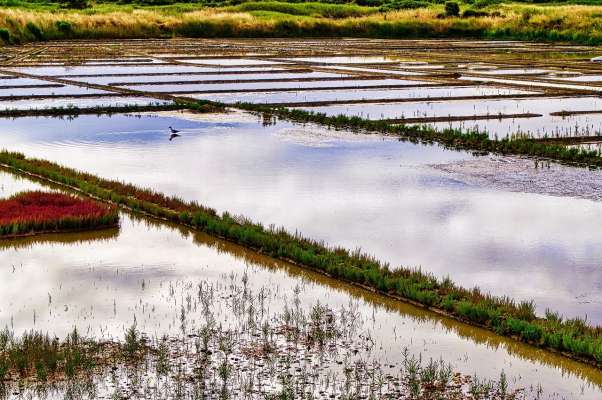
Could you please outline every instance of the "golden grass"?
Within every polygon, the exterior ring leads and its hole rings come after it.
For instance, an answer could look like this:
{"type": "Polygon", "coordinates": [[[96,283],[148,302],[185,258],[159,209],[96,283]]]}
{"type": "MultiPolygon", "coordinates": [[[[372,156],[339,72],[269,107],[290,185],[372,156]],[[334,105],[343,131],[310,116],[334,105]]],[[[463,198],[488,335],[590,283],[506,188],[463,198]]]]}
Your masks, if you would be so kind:
{"type": "Polygon", "coordinates": [[[549,6],[508,4],[494,7],[502,14],[494,17],[448,18],[437,18],[442,11],[441,6],[423,9],[378,13],[359,17],[332,19],[321,17],[302,17],[277,13],[257,16],[244,12],[230,12],[224,9],[202,9],[177,13],[158,9],[134,9],[105,12],[75,11],[46,12],[17,9],[0,9],[0,27],[8,30],[14,42],[70,38],[136,38],[182,36],[199,37],[334,36],[357,36],[394,38],[461,37],[503,38],[545,40],[562,40],[592,44],[602,43],[602,6],[549,6]],[[29,22],[41,29],[43,35],[36,35],[26,26],[29,22]],[[58,22],[68,22],[68,29],[58,29],[58,22]]]}

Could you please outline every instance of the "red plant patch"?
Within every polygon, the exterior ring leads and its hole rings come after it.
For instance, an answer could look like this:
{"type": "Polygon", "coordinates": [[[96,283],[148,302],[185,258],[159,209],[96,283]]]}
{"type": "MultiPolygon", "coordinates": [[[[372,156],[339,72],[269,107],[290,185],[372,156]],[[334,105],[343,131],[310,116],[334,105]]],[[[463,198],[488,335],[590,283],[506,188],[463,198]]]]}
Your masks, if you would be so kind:
{"type": "Polygon", "coordinates": [[[33,191],[21,193],[4,200],[0,200],[0,236],[15,236],[43,232],[84,229],[112,226],[118,223],[118,216],[117,209],[92,200],[78,198],[67,194],[48,192],[33,191]]]}

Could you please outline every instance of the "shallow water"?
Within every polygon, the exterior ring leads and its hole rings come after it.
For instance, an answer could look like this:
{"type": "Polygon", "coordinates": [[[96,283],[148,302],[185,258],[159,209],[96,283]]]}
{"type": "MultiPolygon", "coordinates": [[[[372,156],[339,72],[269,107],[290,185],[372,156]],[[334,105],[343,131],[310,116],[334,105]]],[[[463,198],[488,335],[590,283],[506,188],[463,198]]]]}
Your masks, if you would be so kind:
{"type": "Polygon", "coordinates": [[[84,94],[88,95],[97,94],[104,94],[109,92],[104,90],[94,89],[78,86],[73,86],[66,85],[59,87],[25,88],[12,88],[4,89],[0,87],[0,97],[17,96],[60,96],[79,95],[84,94]]]}
{"type": "MultiPolygon", "coordinates": [[[[158,64],[160,65],[138,66],[62,66],[32,67],[13,68],[14,71],[41,76],[59,76],[82,75],[121,74],[167,73],[205,72],[218,72],[222,70],[214,67],[206,67],[190,65],[158,64]]],[[[256,68],[244,68],[248,71],[263,71],[271,69],[267,67],[258,67],[256,68]]]]}
{"type": "Polygon", "coordinates": [[[189,95],[194,98],[218,101],[228,104],[233,104],[239,102],[247,102],[259,104],[264,103],[278,103],[285,104],[290,103],[313,102],[382,99],[403,99],[471,96],[492,96],[518,94],[531,93],[526,91],[499,88],[470,86],[472,87],[437,87],[394,89],[333,90],[329,91],[311,91],[263,93],[262,92],[226,94],[209,94],[189,95]]]}
{"type": "Polygon", "coordinates": [[[19,78],[11,76],[0,76],[0,90],[6,86],[13,86],[24,85],[22,86],[31,85],[47,85],[49,84],[56,85],[56,83],[42,80],[38,79],[24,78],[19,78]]]}
{"type": "MultiPolygon", "coordinates": [[[[83,116],[71,121],[42,118],[26,118],[0,121],[3,143],[6,148],[49,159],[108,178],[116,178],[238,214],[242,214],[262,223],[281,225],[292,231],[299,230],[307,236],[350,248],[357,247],[395,265],[418,266],[439,276],[451,276],[454,281],[468,287],[477,285],[496,294],[521,299],[535,299],[541,313],[548,307],[570,316],[585,315],[596,324],[602,321],[600,302],[602,247],[597,237],[602,210],[602,204],[582,195],[578,187],[559,185],[558,175],[539,174],[537,178],[542,184],[555,185],[559,188],[552,197],[532,185],[517,186],[516,190],[497,187],[487,182],[473,182],[469,176],[443,171],[435,166],[474,159],[470,154],[411,144],[375,136],[363,136],[333,131],[311,125],[301,126],[279,121],[275,126],[263,126],[261,119],[240,114],[194,115],[186,118],[149,116],[135,117],[120,116],[108,117],[83,116]],[[168,125],[181,130],[183,137],[168,142],[168,125]]],[[[594,182],[601,182],[600,172],[584,172],[594,182]]]]}
{"type": "Polygon", "coordinates": [[[293,81],[273,82],[250,82],[222,83],[204,84],[148,85],[125,86],[128,88],[145,91],[167,92],[174,93],[181,91],[208,91],[224,91],[253,90],[257,91],[275,89],[288,89],[292,90],[299,89],[335,87],[346,87],[357,88],[375,86],[406,86],[422,84],[426,82],[420,81],[390,79],[376,79],[364,80],[350,79],[348,80],[324,81],[305,81],[297,82],[293,81]]]}
{"type": "Polygon", "coordinates": [[[563,80],[575,82],[601,82],[602,80],[602,75],[581,75],[579,76],[563,78],[559,80],[563,80]]]}
{"type": "Polygon", "coordinates": [[[153,82],[169,84],[174,82],[197,81],[206,81],[221,80],[225,81],[234,80],[246,80],[277,79],[326,78],[342,78],[350,75],[339,73],[315,72],[291,73],[286,72],[284,73],[270,73],[220,74],[212,73],[214,74],[174,75],[129,76],[117,77],[114,76],[102,77],[76,78],[73,80],[106,85],[113,85],[117,83],[125,85],[142,82],[153,82]]]}
{"type": "Polygon", "coordinates": [[[214,59],[202,58],[197,59],[181,59],[176,61],[185,63],[196,64],[214,65],[221,66],[236,66],[259,65],[272,65],[287,64],[286,62],[270,60],[255,59],[235,58],[218,58],[214,59]]]}
{"type": "Polygon", "coordinates": [[[457,128],[465,130],[472,130],[488,133],[491,138],[503,138],[511,135],[538,137],[600,136],[602,133],[602,114],[591,114],[589,115],[579,115],[562,117],[560,116],[548,116],[533,118],[504,119],[500,120],[496,119],[478,121],[444,122],[428,124],[440,129],[451,128],[457,128]]]}
{"type": "Polygon", "coordinates": [[[145,105],[168,104],[172,101],[160,100],[143,97],[120,97],[117,95],[114,97],[84,98],[56,98],[20,100],[12,100],[0,101],[0,110],[14,109],[19,110],[42,109],[68,107],[88,108],[99,107],[135,105],[145,105]]]}
{"type": "Polygon", "coordinates": [[[586,97],[570,98],[498,99],[444,101],[371,104],[356,104],[313,107],[301,107],[305,110],[322,113],[332,116],[341,114],[371,119],[419,118],[432,117],[463,116],[468,117],[466,122],[445,122],[432,125],[440,128],[457,127],[488,132],[492,138],[496,137],[501,138],[520,133],[538,137],[545,136],[587,136],[599,134],[602,130],[602,114],[590,114],[561,117],[548,115],[553,112],[568,111],[602,110],[602,100],[595,97],[586,97]],[[471,121],[469,117],[477,115],[520,114],[525,113],[540,114],[542,117],[498,119],[471,121]]]}
{"type": "Polygon", "coordinates": [[[400,58],[392,56],[327,56],[323,57],[306,57],[284,58],[284,60],[290,61],[314,63],[315,64],[367,64],[390,63],[399,62],[400,58]]]}
{"type": "Polygon", "coordinates": [[[497,78],[493,78],[482,76],[464,76],[460,78],[462,80],[480,82],[485,82],[514,85],[537,88],[537,87],[563,89],[580,90],[594,92],[598,92],[602,91],[602,87],[598,87],[583,85],[558,83],[539,81],[497,78]]]}
{"type": "MultiPolygon", "coordinates": [[[[354,306],[362,322],[361,334],[373,337],[375,357],[385,364],[400,361],[405,347],[413,354],[421,354],[424,360],[443,358],[461,372],[495,380],[505,370],[511,386],[528,386],[541,384],[547,394],[555,393],[572,398],[594,399],[601,394],[602,374],[597,370],[463,324],[428,313],[409,305],[389,300],[286,264],[277,262],[235,246],[186,230],[135,218],[123,213],[120,229],[77,234],[49,235],[0,242],[0,279],[11,284],[0,293],[0,323],[19,333],[32,329],[46,331],[64,338],[76,325],[81,335],[122,339],[125,331],[136,320],[138,329],[151,335],[177,334],[180,329],[180,309],[187,308],[188,329],[193,330],[201,319],[201,309],[187,307],[189,299],[197,296],[198,284],[221,286],[228,284],[230,274],[239,278],[246,272],[248,288],[256,293],[266,287],[277,300],[267,305],[271,312],[282,312],[284,304],[293,305],[295,287],[299,288],[300,307],[311,307],[317,300],[334,310],[354,306]]],[[[39,185],[0,172],[0,197],[25,189],[38,189],[39,185]]],[[[226,321],[230,308],[225,303],[213,313],[226,321]]]]}
{"type": "Polygon", "coordinates": [[[497,68],[490,71],[486,70],[481,70],[477,73],[488,75],[540,75],[552,72],[554,71],[550,70],[533,68],[497,68]]]}
{"type": "Polygon", "coordinates": [[[416,76],[425,75],[424,73],[411,71],[405,71],[390,69],[383,69],[367,68],[344,66],[323,66],[322,68],[332,69],[337,70],[342,70],[358,72],[368,72],[385,74],[400,75],[414,75],[416,76]]]}

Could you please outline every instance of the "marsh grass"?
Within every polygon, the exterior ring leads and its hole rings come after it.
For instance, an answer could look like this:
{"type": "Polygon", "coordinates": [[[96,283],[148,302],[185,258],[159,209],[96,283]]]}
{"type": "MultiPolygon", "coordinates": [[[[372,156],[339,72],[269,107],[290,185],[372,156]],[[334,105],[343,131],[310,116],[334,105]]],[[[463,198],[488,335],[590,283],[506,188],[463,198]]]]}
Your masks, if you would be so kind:
{"type": "MultiPolygon", "coordinates": [[[[5,386],[15,385],[27,388],[37,379],[37,390],[48,382],[46,392],[59,397],[67,397],[66,388],[51,389],[58,378],[74,383],[92,381],[97,388],[88,388],[89,393],[106,398],[134,398],[141,394],[154,398],[195,399],[201,398],[222,399],[311,399],[323,397],[349,399],[397,399],[401,396],[412,398],[459,400],[470,390],[484,399],[515,399],[519,392],[509,387],[503,374],[498,382],[456,373],[449,361],[423,358],[421,354],[411,354],[407,348],[400,348],[384,362],[380,354],[382,343],[372,335],[369,318],[363,316],[354,300],[335,309],[329,302],[309,303],[299,285],[285,295],[271,287],[250,285],[247,272],[241,275],[221,275],[212,281],[188,282],[178,294],[171,290],[168,300],[181,305],[185,319],[191,319],[190,312],[199,309],[195,324],[170,337],[154,338],[132,353],[131,342],[143,336],[134,325],[126,332],[123,341],[106,344],[82,337],[75,331],[57,346],[64,353],[85,355],[76,362],[59,361],[61,373],[50,373],[45,381],[35,378],[44,374],[45,358],[59,353],[53,350],[28,352],[28,365],[43,365],[38,368],[25,368],[23,374],[18,374],[13,362],[5,386]],[[497,397],[502,390],[506,397],[497,397]]],[[[27,333],[20,339],[6,329],[0,339],[7,336],[9,345],[0,346],[0,355],[4,355],[9,348],[21,348],[32,334],[27,333]]],[[[178,319],[179,307],[173,306],[171,315],[178,319]]],[[[69,358],[58,355],[57,359],[63,360],[69,358]]]]}
{"type": "Polygon", "coordinates": [[[25,332],[21,337],[17,337],[6,327],[0,334],[0,381],[15,379],[34,378],[40,382],[60,376],[70,379],[81,373],[89,373],[96,365],[102,354],[102,346],[95,342],[81,338],[76,329],[62,342],[57,338],[35,331],[25,332]]]}

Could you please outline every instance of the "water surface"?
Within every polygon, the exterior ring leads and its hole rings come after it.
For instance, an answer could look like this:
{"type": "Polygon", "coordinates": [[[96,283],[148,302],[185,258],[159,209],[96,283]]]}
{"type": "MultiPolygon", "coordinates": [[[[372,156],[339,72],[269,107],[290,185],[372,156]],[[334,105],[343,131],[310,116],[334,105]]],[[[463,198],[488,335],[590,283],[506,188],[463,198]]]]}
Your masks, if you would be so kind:
{"type": "Polygon", "coordinates": [[[340,115],[357,116],[372,120],[385,119],[465,116],[467,121],[461,122],[430,124],[441,128],[453,127],[476,130],[489,133],[491,137],[503,138],[515,134],[521,134],[538,137],[547,136],[590,136],[602,133],[602,113],[567,116],[553,116],[549,113],[564,111],[573,111],[602,110],[602,102],[600,98],[585,96],[581,97],[509,99],[483,99],[478,101],[467,100],[393,103],[354,104],[311,107],[303,107],[304,110],[322,113],[332,116],[340,115]],[[498,114],[528,114],[541,114],[541,116],[529,118],[512,118],[481,120],[470,120],[470,116],[494,116],[498,114]]]}
{"type": "Polygon", "coordinates": [[[350,79],[346,80],[334,80],[306,81],[258,82],[215,83],[201,84],[200,83],[190,84],[143,85],[129,86],[132,89],[145,91],[168,92],[174,93],[186,91],[198,91],[200,92],[223,91],[253,90],[258,91],[276,89],[292,89],[331,88],[348,87],[355,88],[375,86],[409,86],[413,85],[424,84],[425,82],[419,81],[388,79],[350,79]]]}
{"type": "MultiPolygon", "coordinates": [[[[344,307],[356,309],[362,335],[373,337],[375,357],[385,364],[401,361],[405,348],[412,354],[421,354],[425,360],[442,358],[450,362],[457,371],[497,380],[502,370],[507,373],[511,387],[541,384],[547,394],[593,399],[601,394],[602,374],[597,370],[466,325],[460,324],[399,302],[386,299],[341,283],[256,254],[226,243],[182,229],[122,214],[121,228],[104,231],[59,235],[46,235],[16,240],[0,241],[0,280],[10,283],[0,294],[0,326],[7,326],[18,334],[31,329],[46,331],[64,338],[76,325],[81,334],[101,338],[122,338],[135,319],[140,330],[154,336],[165,334],[176,335],[181,328],[180,311],[186,307],[188,328],[192,332],[202,317],[202,309],[195,304],[199,285],[221,287],[246,274],[248,289],[256,293],[261,289],[270,290],[272,300],[268,306],[271,312],[282,312],[285,306],[294,307],[294,292],[298,287],[300,306],[305,309],[316,303],[316,299],[334,310],[344,307]]],[[[0,172],[0,196],[6,196],[24,189],[40,189],[39,185],[0,172]]],[[[227,322],[230,306],[223,302],[214,312],[218,319],[227,322]]]]}
{"type": "Polygon", "coordinates": [[[0,101],[0,110],[7,110],[9,109],[22,110],[60,108],[67,108],[72,107],[85,108],[134,105],[147,105],[168,104],[172,101],[154,99],[145,97],[121,97],[117,94],[115,97],[111,96],[107,97],[91,98],[56,98],[36,99],[14,100],[8,100],[0,101]]]}
{"type": "Polygon", "coordinates": [[[380,89],[364,89],[317,91],[264,92],[225,94],[207,94],[189,95],[191,97],[222,102],[228,104],[233,104],[238,102],[263,103],[278,103],[282,104],[308,102],[342,101],[357,100],[390,99],[434,98],[445,97],[478,96],[492,96],[522,94],[531,93],[526,91],[510,89],[489,87],[467,86],[469,87],[435,87],[380,89]]]}
{"type": "MultiPolygon", "coordinates": [[[[585,315],[595,323],[601,323],[602,245],[598,239],[599,223],[602,217],[602,204],[581,193],[578,187],[570,186],[571,179],[552,197],[547,192],[527,193],[533,185],[499,188],[487,182],[473,182],[469,176],[443,170],[437,167],[475,159],[471,154],[400,142],[394,139],[332,131],[312,125],[301,126],[285,122],[265,126],[266,121],[245,114],[201,115],[176,114],[172,116],[110,117],[83,116],[72,121],[41,118],[28,118],[0,121],[4,147],[49,159],[105,177],[123,180],[249,217],[265,224],[275,224],[336,245],[361,249],[395,265],[418,266],[441,277],[448,275],[465,287],[479,286],[496,294],[522,299],[535,299],[541,313],[548,307],[570,316],[585,315]],[[181,130],[182,137],[169,142],[168,126],[181,130]]],[[[562,187],[557,175],[543,172],[536,177],[545,185],[562,187]]],[[[601,182],[600,171],[585,171],[592,182],[601,182]]]]}

